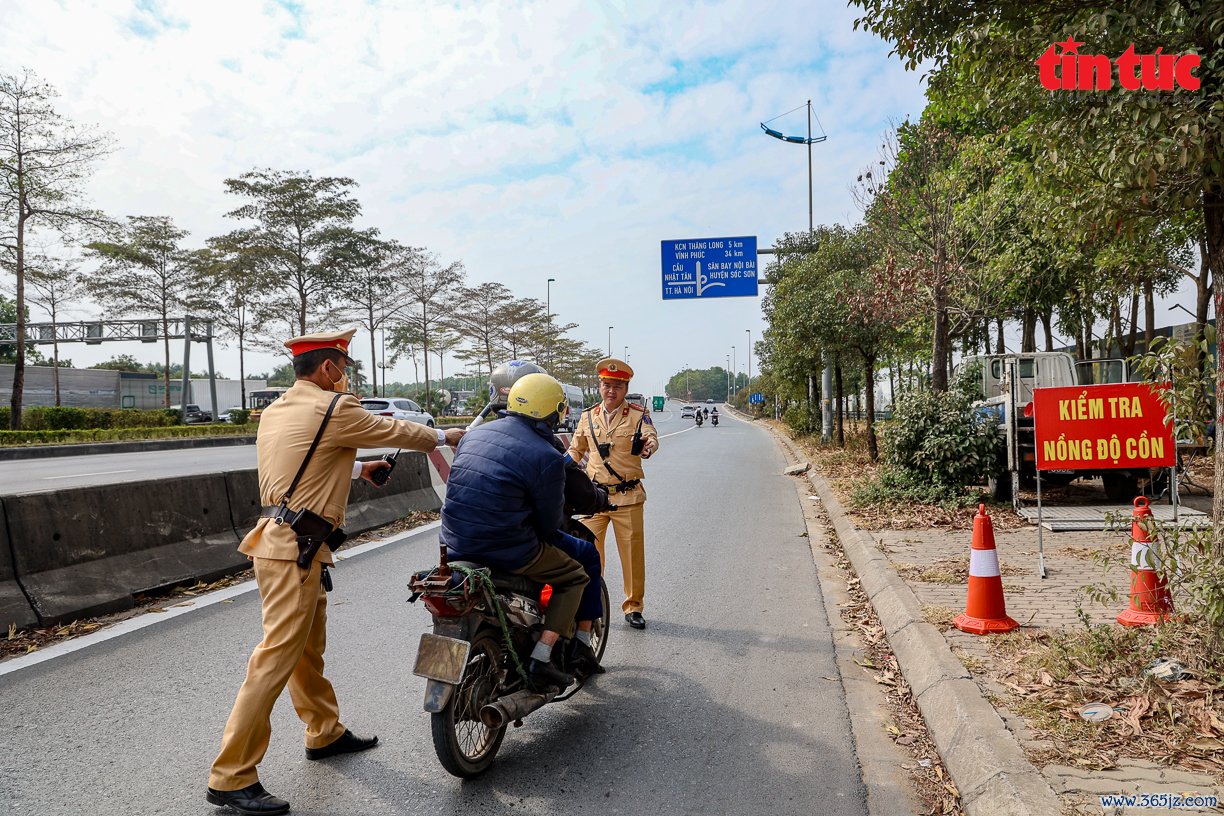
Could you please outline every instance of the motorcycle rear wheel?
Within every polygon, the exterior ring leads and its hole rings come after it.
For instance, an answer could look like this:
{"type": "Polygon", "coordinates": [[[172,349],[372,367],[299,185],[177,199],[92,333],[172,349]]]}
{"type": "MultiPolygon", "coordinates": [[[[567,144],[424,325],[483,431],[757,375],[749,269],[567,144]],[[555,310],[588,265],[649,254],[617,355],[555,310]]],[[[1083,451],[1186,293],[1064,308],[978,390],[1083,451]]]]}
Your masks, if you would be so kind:
{"type": "Polygon", "coordinates": [[[601,617],[592,622],[591,645],[597,659],[601,662],[607,646],[608,633],[610,629],[610,600],[606,582],[601,580],[602,588],[602,594],[603,612],[601,617]]]}
{"type": "Polygon", "coordinates": [[[471,778],[481,775],[491,767],[507,728],[489,729],[480,721],[480,708],[496,699],[496,691],[501,680],[502,645],[497,632],[485,628],[472,640],[467,668],[463,678],[443,710],[430,716],[435,751],[442,766],[451,774],[463,778],[471,778]]]}

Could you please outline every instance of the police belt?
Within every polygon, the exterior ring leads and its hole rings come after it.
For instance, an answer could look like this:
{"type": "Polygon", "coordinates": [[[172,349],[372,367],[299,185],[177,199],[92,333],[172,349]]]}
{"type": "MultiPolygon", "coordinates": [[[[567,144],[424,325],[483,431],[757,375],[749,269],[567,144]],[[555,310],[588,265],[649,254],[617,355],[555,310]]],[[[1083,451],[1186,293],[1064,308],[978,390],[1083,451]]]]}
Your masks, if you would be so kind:
{"type": "Polygon", "coordinates": [[[619,484],[611,485],[596,483],[613,493],[623,493],[628,492],[640,485],[642,479],[633,479],[620,482],[619,484]]]}
{"type": "Polygon", "coordinates": [[[283,505],[261,506],[260,518],[272,518],[277,525],[288,524],[297,536],[299,555],[297,562],[300,567],[307,570],[321,546],[326,546],[333,551],[345,542],[348,536],[342,529],[333,526],[322,517],[305,508],[295,511],[283,505]]]}

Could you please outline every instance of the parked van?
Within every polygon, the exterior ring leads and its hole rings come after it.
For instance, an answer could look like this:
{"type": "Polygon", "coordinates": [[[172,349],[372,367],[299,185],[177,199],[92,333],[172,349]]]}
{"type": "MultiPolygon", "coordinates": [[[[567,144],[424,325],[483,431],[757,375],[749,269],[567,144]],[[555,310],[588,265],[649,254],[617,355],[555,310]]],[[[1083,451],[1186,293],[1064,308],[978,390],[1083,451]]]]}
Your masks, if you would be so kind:
{"type": "Polygon", "coordinates": [[[564,384],[562,386],[569,409],[569,414],[565,421],[559,426],[559,430],[566,432],[573,432],[576,428],[585,405],[585,395],[580,387],[564,384]]]}

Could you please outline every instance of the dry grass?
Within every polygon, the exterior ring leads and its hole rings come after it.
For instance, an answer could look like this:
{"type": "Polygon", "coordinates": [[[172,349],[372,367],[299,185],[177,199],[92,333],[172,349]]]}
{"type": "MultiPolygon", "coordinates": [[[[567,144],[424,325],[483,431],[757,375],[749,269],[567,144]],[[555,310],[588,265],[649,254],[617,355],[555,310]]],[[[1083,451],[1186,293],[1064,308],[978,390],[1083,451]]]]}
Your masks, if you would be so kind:
{"type": "Polygon", "coordinates": [[[1050,741],[1052,747],[1035,758],[1044,763],[1070,764],[1093,769],[1111,769],[1123,758],[1141,758],[1186,770],[1210,773],[1217,781],[1224,781],[1224,662],[1221,655],[1203,646],[1210,638],[1199,626],[1176,622],[1159,627],[1126,628],[1104,625],[1070,631],[1015,632],[991,639],[994,679],[1011,692],[1010,706],[1024,717],[1037,735],[1050,741]],[[1155,658],[1172,658],[1185,666],[1190,675],[1178,681],[1160,681],[1143,673],[1155,658]],[[1090,702],[1103,702],[1115,708],[1111,718],[1099,724],[1084,721],[1078,711],[1090,702]]]}

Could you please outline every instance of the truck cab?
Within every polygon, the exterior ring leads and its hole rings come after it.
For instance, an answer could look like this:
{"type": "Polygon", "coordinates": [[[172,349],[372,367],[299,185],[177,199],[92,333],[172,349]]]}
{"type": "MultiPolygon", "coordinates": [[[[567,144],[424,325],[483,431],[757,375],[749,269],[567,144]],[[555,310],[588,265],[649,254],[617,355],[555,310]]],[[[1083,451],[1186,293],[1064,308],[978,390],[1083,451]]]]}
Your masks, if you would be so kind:
{"type": "MultiPolygon", "coordinates": [[[[968,356],[955,368],[958,374],[976,367],[978,371],[978,399],[974,404],[978,414],[997,427],[1000,438],[999,456],[995,474],[990,481],[991,493],[996,500],[1013,499],[1016,486],[1036,483],[1036,442],[1034,424],[1029,408],[1036,388],[1069,387],[1130,381],[1126,360],[1106,359],[1078,362],[1067,352],[1022,352],[997,355],[968,356]]],[[[1043,470],[1042,481],[1057,485],[1065,485],[1078,478],[1101,477],[1107,497],[1114,501],[1131,500],[1137,492],[1139,480],[1149,478],[1149,471],[1115,470],[1043,470]]]]}

